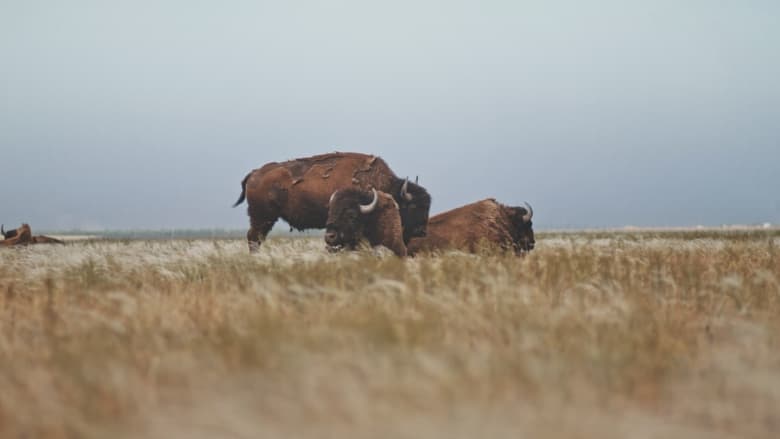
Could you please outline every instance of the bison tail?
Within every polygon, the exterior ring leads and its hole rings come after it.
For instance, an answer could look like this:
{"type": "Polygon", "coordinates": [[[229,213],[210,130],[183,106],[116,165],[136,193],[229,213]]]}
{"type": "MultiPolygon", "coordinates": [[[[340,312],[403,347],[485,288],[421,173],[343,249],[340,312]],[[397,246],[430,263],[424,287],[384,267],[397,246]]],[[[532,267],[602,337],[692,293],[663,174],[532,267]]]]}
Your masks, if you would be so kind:
{"type": "Polygon", "coordinates": [[[241,183],[242,189],[241,193],[238,199],[233,205],[233,207],[237,207],[239,205],[245,200],[246,192],[246,185],[247,181],[251,175],[251,171],[242,181],[241,183]]]}
{"type": "Polygon", "coordinates": [[[245,191],[242,190],[242,191],[238,199],[232,206],[234,208],[241,204],[245,199],[245,191]]]}

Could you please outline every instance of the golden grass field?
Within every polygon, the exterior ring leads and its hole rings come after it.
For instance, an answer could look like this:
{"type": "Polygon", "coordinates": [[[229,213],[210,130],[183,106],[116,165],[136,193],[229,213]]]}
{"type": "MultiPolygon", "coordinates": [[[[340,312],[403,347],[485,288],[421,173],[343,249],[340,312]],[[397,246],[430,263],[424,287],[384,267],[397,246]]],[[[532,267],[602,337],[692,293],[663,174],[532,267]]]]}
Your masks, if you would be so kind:
{"type": "Polygon", "coordinates": [[[488,250],[478,256],[454,252],[403,260],[379,250],[329,255],[318,238],[273,238],[255,256],[238,240],[93,241],[0,250],[0,438],[563,438],[776,438],[780,433],[780,231],[762,231],[650,233],[537,233],[537,249],[523,259],[488,250]]]}

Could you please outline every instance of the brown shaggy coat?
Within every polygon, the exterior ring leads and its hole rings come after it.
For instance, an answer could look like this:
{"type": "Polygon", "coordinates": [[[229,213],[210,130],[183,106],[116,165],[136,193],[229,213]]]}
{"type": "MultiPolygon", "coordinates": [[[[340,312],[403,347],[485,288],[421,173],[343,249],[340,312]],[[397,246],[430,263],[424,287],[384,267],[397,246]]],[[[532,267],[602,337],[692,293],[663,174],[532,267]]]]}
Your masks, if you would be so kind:
{"type": "Polygon", "coordinates": [[[384,246],[391,250],[397,255],[402,257],[407,255],[407,250],[403,240],[403,234],[398,206],[393,197],[387,193],[376,191],[377,197],[377,204],[370,213],[361,213],[360,205],[369,206],[373,199],[373,193],[349,188],[336,191],[330,200],[325,240],[329,248],[336,249],[345,247],[353,250],[362,238],[366,239],[372,246],[384,246]]]}
{"type": "Polygon", "coordinates": [[[529,212],[523,207],[512,207],[504,205],[491,198],[472,203],[431,217],[428,226],[426,237],[412,239],[408,246],[409,255],[413,255],[423,251],[430,251],[450,249],[457,249],[471,252],[475,252],[484,244],[497,245],[507,250],[511,249],[519,254],[533,249],[535,243],[531,221],[524,221],[523,216],[529,212]]]}

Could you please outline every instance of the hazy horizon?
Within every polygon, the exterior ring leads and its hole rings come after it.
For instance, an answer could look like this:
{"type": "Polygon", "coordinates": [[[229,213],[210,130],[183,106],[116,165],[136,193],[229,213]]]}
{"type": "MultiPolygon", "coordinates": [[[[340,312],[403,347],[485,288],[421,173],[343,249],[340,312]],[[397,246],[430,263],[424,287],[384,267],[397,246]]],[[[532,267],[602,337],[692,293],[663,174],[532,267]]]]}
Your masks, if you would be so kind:
{"type": "Polygon", "coordinates": [[[0,5],[0,222],[10,228],[27,221],[36,230],[246,228],[245,205],[233,209],[244,175],[263,164],[337,150],[381,155],[399,176],[417,176],[433,197],[432,215],[488,196],[510,205],[533,204],[538,229],[639,226],[679,226],[780,223],[780,58],[778,54],[780,3],[758,0],[741,2],[601,1],[584,4],[572,1],[468,2],[396,2],[380,5],[354,1],[236,2],[62,2],[32,1],[0,5]]]}

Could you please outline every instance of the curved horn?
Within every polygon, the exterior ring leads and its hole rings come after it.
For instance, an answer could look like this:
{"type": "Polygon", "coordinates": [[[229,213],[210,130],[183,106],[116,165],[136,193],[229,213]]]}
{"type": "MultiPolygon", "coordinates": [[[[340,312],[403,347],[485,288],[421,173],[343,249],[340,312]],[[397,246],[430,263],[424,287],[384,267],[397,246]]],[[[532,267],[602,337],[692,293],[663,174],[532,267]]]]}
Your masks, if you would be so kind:
{"type": "Polygon", "coordinates": [[[330,197],[328,204],[329,205],[331,204],[335,196],[338,191],[337,189],[336,191],[334,191],[330,197]]]}
{"type": "Polygon", "coordinates": [[[367,205],[360,205],[360,212],[363,214],[368,214],[374,211],[378,202],[378,194],[376,190],[377,189],[372,189],[373,195],[373,199],[371,203],[367,205]]]}
{"type": "Polygon", "coordinates": [[[413,197],[412,195],[407,192],[409,181],[408,177],[407,177],[401,189],[401,194],[400,192],[401,197],[405,199],[407,201],[412,201],[413,197]]]}
{"type": "Polygon", "coordinates": [[[525,208],[526,206],[527,214],[522,216],[522,220],[527,223],[530,222],[533,216],[533,210],[529,203],[525,202],[524,201],[525,208]]]}

